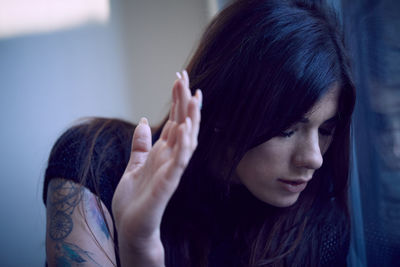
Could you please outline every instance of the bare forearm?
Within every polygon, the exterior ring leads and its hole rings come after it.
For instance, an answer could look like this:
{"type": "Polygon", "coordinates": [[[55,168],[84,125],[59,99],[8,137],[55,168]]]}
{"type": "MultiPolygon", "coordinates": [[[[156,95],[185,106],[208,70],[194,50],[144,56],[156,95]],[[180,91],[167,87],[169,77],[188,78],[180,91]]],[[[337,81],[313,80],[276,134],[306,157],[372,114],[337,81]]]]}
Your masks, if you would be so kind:
{"type": "Polygon", "coordinates": [[[111,234],[108,230],[99,209],[94,195],[86,189],[71,181],[63,179],[53,179],[50,183],[48,188],[47,211],[46,255],[49,266],[115,266],[115,259],[114,248],[111,234]]]}

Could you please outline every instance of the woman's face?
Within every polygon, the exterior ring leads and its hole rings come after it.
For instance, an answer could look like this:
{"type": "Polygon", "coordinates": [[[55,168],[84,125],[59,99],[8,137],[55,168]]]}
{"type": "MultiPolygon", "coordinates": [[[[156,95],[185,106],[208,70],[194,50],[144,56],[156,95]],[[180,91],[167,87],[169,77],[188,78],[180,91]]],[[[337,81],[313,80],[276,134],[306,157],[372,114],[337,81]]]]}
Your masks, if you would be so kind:
{"type": "Polygon", "coordinates": [[[339,94],[339,89],[335,86],[308,112],[304,118],[277,136],[246,152],[246,153],[237,166],[236,173],[239,179],[255,197],[264,202],[277,207],[288,207],[296,202],[300,194],[305,188],[307,184],[312,178],[315,171],[320,168],[323,162],[323,155],[327,150],[332,140],[332,136],[336,125],[336,117],[339,94]]]}

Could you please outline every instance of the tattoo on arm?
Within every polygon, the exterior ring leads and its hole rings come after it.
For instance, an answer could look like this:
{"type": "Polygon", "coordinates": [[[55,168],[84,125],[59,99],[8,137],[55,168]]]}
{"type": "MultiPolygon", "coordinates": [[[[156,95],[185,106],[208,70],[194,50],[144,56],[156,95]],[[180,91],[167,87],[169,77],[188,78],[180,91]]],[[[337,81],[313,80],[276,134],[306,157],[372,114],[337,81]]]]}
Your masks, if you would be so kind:
{"type": "MultiPolygon", "coordinates": [[[[74,244],[70,243],[65,240],[70,234],[74,228],[73,220],[71,215],[81,202],[84,195],[84,188],[71,181],[62,179],[54,179],[49,185],[49,192],[47,201],[48,217],[48,234],[51,240],[55,242],[55,263],[59,266],[78,266],[85,262],[100,266],[93,258],[93,253],[85,250],[74,244]]],[[[104,221],[99,212],[95,213],[94,210],[97,206],[89,206],[90,216],[98,215],[102,218],[97,217],[96,221],[101,228],[103,232],[106,231],[106,237],[109,238],[109,233],[104,221]]],[[[93,196],[91,199],[95,199],[93,196]]]]}
{"type": "Polygon", "coordinates": [[[85,210],[87,210],[88,216],[99,228],[101,232],[106,238],[108,241],[110,237],[110,233],[103,216],[99,210],[99,206],[97,202],[95,197],[92,195],[85,195],[84,198],[85,206],[85,210]]]}
{"type": "Polygon", "coordinates": [[[56,251],[55,256],[56,266],[60,266],[64,267],[69,266],[73,266],[81,264],[86,262],[90,262],[98,266],[102,266],[99,264],[92,258],[91,253],[80,248],[80,247],[68,242],[63,241],[61,242],[57,242],[55,246],[56,251]]]}
{"type": "Polygon", "coordinates": [[[73,228],[73,222],[71,216],[73,212],[76,207],[80,202],[82,197],[82,188],[76,185],[71,181],[59,179],[56,179],[50,183],[49,190],[50,193],[48,197],[47,203],[50,215],[50,223],[49,234],[51,239],[55,241],[62,240],[68,236],[71,232],[73,228]]]}

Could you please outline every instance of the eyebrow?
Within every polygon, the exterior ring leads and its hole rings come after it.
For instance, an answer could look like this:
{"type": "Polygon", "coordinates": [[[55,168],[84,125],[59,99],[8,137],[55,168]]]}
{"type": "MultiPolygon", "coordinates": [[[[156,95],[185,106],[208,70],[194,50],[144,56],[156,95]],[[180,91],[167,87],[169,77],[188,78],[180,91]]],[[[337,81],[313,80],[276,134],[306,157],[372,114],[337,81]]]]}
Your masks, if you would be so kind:
{"type": "MultiPolygon", "coordinates": [[[[338,116],[336,113],[334,116],[324,121],[322,124],[327,124],[336,122],[338,120],[338,116]]],[[[305,124],[309,123],[309,119],[305,117],[304,117],[298,122],[305,124]]]]}

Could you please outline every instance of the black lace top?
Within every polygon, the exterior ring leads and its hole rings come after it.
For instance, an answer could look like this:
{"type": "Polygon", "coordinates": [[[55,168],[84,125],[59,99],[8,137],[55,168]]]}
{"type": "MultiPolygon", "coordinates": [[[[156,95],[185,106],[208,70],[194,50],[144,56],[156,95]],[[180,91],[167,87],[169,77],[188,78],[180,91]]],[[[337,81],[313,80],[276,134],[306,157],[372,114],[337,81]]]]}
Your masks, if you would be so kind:
{"type": "MultiPolygon", "coordinates": [[[[96,192],[93,181],[98,178],[100,197],[102,201],[111,213],[111,203],[114,192],[128,162],[130,151],[132,134],[134,129],[133,125],[120,121],[117,125],[109,126],[113,129],[108,129],[104,125],[105,121],[96,125],[86,123],[70,128],[58,139],[53,148],[49,158],[44,181],[43,200],[46,204],[47,194],[47,188],[51,179],[56,178],[62,178],[71,180],[80,183],[80,178],[82,174],[83,163],[88,155],[91,154],[92,166],[96,166],[96,170],[89,170],[87,173],[87,178],[84,185],[96,195],[96,192]]],[[[324,231],[322,246],[319,248],[321,257],[320,262],[321,266],[345,266],[349,242],[348,237],[343,246],[343,237],[339,236],[334,225],[327,225],[324,231]]],[[[231,245],[228,241],[221,240],[213,244],[210,256],[210,266],[237,266],[237,263],[233,263],[230,256],[232,252],[231,245]]]]}

